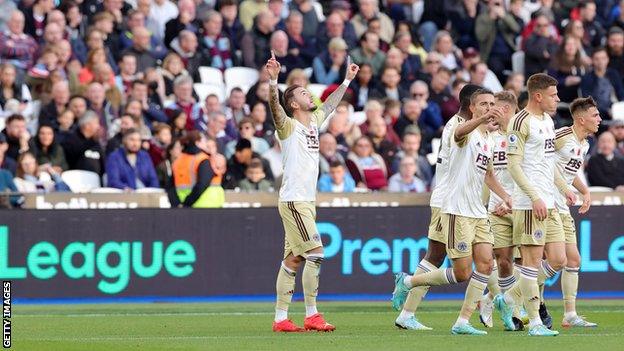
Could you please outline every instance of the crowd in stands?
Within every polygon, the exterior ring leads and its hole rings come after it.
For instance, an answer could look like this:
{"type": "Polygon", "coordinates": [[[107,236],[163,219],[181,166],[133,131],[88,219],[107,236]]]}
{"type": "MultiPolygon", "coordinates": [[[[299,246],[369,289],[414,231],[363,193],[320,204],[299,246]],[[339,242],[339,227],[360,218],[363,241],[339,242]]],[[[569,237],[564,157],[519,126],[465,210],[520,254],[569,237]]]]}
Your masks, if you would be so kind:
{"type": "Polygon", "coordinates": [[[143,188],[173,189],[172,164],[182,153],[181,137],[197,130],[207,139],[203,151],[215,159],[225,155],[223,169],[218,172],[222,188],[244,191],[276,191],[282,174],[281,152],[268,106],[269,78],[263,67],[273,50],[282,68],[279,84],[309,86],[317,106],[343,81],[348,58],[362,67],[330,121],[322,127],[320,139],[320,167],[319,192],[381,191],[424,192],[431,190],[436,154],[443,125],[459,110],[458,91],[467,83],[475,83],[496,92],[506,89],[518,95],[521,107],[526,103],[525,80],[531,73],[546,72],[557,78],[561,106],[555,118],[557,127],[572,124],[567,106],[575,97],[592,95],[597,102],[604,122],[599,134],[591,138],[592,149],[586,169],[588,183],[624,191],[624,1],[610,0],[411,0],[313,1],[309,0],[0,0],[0,190],[26,192],[70,191],[61,176],[67,170],[88,170],[100,176],[103,186],[130,191],[143,188]],[[255,82],[217,84],[201,72],[206,66],[224,74],[240,66],[253,69],[258,78],[255,82]]]}

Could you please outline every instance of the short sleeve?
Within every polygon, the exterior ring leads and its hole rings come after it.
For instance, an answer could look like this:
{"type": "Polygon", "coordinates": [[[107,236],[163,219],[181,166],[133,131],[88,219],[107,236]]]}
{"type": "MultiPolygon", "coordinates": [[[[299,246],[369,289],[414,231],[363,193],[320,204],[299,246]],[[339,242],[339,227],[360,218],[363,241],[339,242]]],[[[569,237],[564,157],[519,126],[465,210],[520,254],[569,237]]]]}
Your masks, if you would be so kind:
{"type": "Polygon", "coordinates": [[[283,123],[280,127],[276,128],[278,137],[281,140],[286,140],[293,132],[295,128],[295,122],[293,118],[287,117],[286,116],[283,123]]]}

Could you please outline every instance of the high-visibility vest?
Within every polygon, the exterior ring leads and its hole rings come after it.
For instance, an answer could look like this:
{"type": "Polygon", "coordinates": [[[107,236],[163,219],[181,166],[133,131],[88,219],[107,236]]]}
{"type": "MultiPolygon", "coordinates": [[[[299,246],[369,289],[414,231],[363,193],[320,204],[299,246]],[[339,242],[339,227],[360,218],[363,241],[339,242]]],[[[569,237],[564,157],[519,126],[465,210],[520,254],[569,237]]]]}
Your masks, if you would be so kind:
{"type": "MultiPolygon", "coordinates": [[[[176,192],[180,202],[184,202],[186,198],[191,192],[197,181],[197,177],[199,165],[204,161],[210,159],[207,154],[201,152],[195,155],[182,153],[178,159],[174,162],[172,167],[175,187],[176,187],[176,192]]],[[[225,201],[224,196],[224,191],[221,185],[221,176],[214,176],[211,181],[211,185],[202,193],[198,199],[192,206],[194,208],[222,208],[225,201]]]]}

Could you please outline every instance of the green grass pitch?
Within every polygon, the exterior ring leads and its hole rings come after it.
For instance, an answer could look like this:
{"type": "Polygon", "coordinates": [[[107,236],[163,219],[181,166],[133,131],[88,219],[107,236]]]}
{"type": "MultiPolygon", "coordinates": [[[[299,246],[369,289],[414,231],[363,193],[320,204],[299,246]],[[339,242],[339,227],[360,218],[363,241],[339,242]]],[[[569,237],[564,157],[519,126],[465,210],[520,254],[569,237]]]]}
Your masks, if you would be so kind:
{"type": "MultiPolygon", "coordinates": [[[[558,329],[561,333],[558,337],[544,338],[527,337],[526,332],[503,332],[499,319],[487,336],[451,336],[450,329],[461,305],[461,301],[424,301],[418,316],[422,322],[434,328],[430,333],[399,330],[394,326],[395,313],[386,302],[326,302],[318,304],[328,321],[337,325],[337,331],[330,333],[275,334],[271,330],[273,305],[269,303],[124,304],[72,305],[13,305],[13,350],[252,350],[434,350],[494,350],[498,351],[519,350],[527,351],[534,350],[579,350],[588,351],[621,350],[624,343],[624,300],[599,301],[578,301],[578,311],[599,324],[599,328],[588,329],[558,329]]],[[[304,317],[302,303],[297,301],[291,309],[290,317],[300,325],[304,317]]],[[[551,301],[548,306],[555,321],[559,323],[562,315],[561,302],[551,301]]],[[[482,328],[475,313],[472,324],[482,328]]]]}

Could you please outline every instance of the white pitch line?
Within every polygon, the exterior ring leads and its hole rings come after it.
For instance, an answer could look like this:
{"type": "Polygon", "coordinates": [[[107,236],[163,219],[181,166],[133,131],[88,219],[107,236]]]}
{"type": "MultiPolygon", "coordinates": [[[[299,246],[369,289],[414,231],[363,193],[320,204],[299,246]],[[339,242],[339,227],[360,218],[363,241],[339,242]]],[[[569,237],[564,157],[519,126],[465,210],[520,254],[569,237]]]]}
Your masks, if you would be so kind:
{"type": "MultiPolygon", "coordinates": [[[[82,314],[78,313],[74,314],[38,314],[30,313],[22,314],[14,311],[13,316],[19,318],[33,318],[42,317],[47,318],[66,317],[70,318],[111,317],[161,317],[184,316],[255,316],[273,315],[275,312],[184,312],[128,313],[88,313],[82,314]]],[[[396,312],[392,311],[372,311],[368,312],[364,311],[342,311],[338,312],[325,312],[331,314],[344,314],[359,315],[382,314],[392,314],[396,312]]],[[[583,310],[583,313],[624,313],[624,309],[616,310],[583,310]]],[[[453,314],[458,312],[454,310],[442,311],[438,310],[432,311],[420,311],[421,314],[453,314]]],[[[290,312],[290,314],[299,315],[303,315],[305,312],[290,312]]]]}

